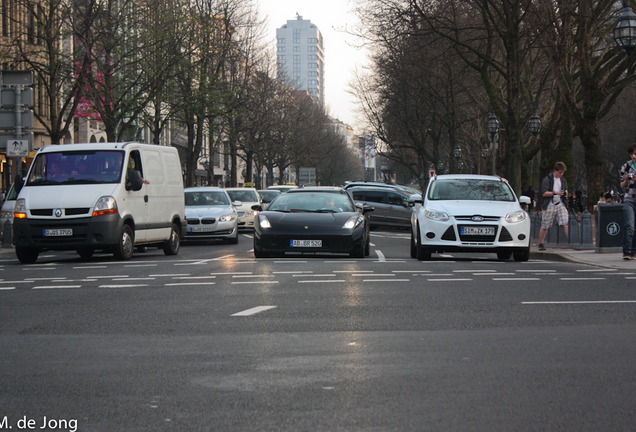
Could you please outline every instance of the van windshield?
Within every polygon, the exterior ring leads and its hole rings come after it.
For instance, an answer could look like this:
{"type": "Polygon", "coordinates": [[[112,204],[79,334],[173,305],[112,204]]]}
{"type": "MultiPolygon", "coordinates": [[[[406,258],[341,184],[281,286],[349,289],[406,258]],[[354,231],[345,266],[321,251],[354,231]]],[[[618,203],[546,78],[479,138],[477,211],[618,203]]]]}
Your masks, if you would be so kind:
{"type": "Polygon", "coordinates": [[[38,154],[34,162],[25,186],[73,184],[119,183],[121,178],[124,155],[122,151],[62,151],[58,152],[38,154]]]}

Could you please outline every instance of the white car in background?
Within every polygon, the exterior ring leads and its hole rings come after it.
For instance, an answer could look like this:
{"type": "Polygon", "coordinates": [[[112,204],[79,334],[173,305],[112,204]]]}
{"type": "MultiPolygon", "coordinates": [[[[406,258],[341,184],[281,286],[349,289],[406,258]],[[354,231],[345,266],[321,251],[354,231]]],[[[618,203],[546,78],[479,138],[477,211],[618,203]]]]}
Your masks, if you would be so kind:
{"type": "Polygon", "coordinates": [[[12,222],[16,200],[18,195],[13,184],[10,188],[4,201],[2,204],[0,216],[0,239],[3,239],[5,224],[8,221],[12,222]]]}
{"type": "Polygon", "coordinates": [[[455,252],[483,252],[496,253],[499,259],[509,259],[512,255],[516,261],[528,261],[530,251],[530,217],[519,203],[529,204],[530,198],[523,196],[518,200],[509,183],[500,177],[477,175],[438,175],[430,181],[424,197],[418,194],[413,194],[409,200],[422,205],[411,216],[411,257],[420,260],[429,260],[432,253],[455,252]]]}
{"type": "Polygon", "coordinates": [[[194,187],[184,189],[185,201],[185,212],[187,224],[184,240],[198,240],[221,239],[230,244],[237,244],[239,239],[238,234],[238,213],[232,204],[229,196],[225,190],[217,187],[194,187]]]}
{"type": "Polygon", "coordinates": [[[225,188],[233,204],[236,208],[238,213],[238,229],[254,229],[254,220],[258,213],[258,211],[252,209],[252,205],[261,205],[261,200],[256,188],[235,187],[225,188]]]}

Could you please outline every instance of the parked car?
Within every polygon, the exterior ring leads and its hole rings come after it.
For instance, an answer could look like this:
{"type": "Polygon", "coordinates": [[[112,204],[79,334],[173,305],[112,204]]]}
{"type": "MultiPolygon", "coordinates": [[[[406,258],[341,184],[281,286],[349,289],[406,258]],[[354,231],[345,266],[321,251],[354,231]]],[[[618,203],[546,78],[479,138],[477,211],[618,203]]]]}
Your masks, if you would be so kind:
{"type": "Polygon", "coordinates": [[[422,192],[419,189],[411,186],[401,185],[379,182],[353,181],[347,181],[343,187],[344,189],[348,189],[354,187],[360,186],[375,187],[382,187],[397,190],[411,194],[418,194],[422,192]]]}
{"type": "Polygon", "coordinates": [[[235,244],[239,243],[238,230],[238,213],[232,204],[228,193],[223,189],[215,187],[194,187],[184,189],[185,201],[185,212],[187,224],[184,240],[221,239],[230,244],[235,244]]]}
{"type": "Polygon", "coordinates": [[[118,260],[126,260],[132,257],[135,247],[160,246],[166,255],[177,255],[186,226],[181,165],[177,148],[128,142],[124,143],[90,143],[46,146],[38,150],[16,201],[13,225],[13,241],[18,259],[23,263],[34,263],[42,250],[76,250],[81,257],[90,258],[96,250],[111,251],[118,260]]]}
{"type": "Polygon", "coordinates": [[[368,224],[365,214],[373,210],[370,206],[356,205],[349,194],[341,188],[333,189],[311,188],[307,189],[296,189],[275,198],[264,211],[260,205],[253,208],[259,211],[254,230],[254,254],[256,258],[263,258],[273,255],[282,255],[286,253],[346,253],[353,257],[362,258],[369,255],[370,249],[368,224]]]}
{"type": "Polygon", "coordinates": [[[282,194],[286,193],[290,190],[294,189],[298,189],[298,186],[294,185],[274,185],[268,187],[268,190],[278,190],[282,194]]]}
{"type": "Polygon", "coordinates": [[[370,215],[370,219],[371,229],[382,226],[409,229],[411,225],[411,216],[413,212],[414,203],[410,200],[411,194],[395,189],[383,187],[361,186],[356,186],[346,189],[352,196],[355,202],[360,202],[374,207],[374,211],[370,215]]]}
{"type": "Polygon", "coordinates": [[[237,210],[238,214],[238,225],[239,229],[254,229],[254,219],[257,214],[257,211],[252,210],[252,206],[261,204],[260,196],[255,188],[234,187],[236,188],[227,188],[225,189],[230,197],[233,204],[237,210]]]}
{"type": "Polygon", "coordinates": [[[498,259],[509,259],[512,254],[516,261],[528,261],[530,251],[530,217],[519,203],[529,203],[530,198],[522,196],[519,200],[506,180],[495,176],[471,175],[438,175],[431,180],[424,196],[414,195],[412,200],[421,204],[420,208],[412,214],[412,220],[410,256],[421,260],[429,260],[433,252],[496,252],[498,259]]]}
{"type": "Polygon", "coordinates": [[[15,184],[10,187],[10,188],[4,201],[2,204],[0,216],[0,239],[3,239],[5,224],[9,220],[12,224],[16,198],[17,200],[17,193],[15,189],[15,184]]]}
{"type": "Polygon", "coordinates": [[[271,202],[276,196],[280,195],[281,191],[270,189],[266,189],[268,190],[258,190],[259,195],[263,204],[267,204],[271,202]]]}

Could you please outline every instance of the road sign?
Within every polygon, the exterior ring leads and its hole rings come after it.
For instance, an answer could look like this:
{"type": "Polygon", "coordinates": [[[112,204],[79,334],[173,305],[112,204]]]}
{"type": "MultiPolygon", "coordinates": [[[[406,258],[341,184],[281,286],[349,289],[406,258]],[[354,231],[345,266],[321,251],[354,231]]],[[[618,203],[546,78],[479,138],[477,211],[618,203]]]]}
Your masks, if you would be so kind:
{"type": "MultiPolygon", "coordinates": [[[[8,88],[4,87],[1,91],[1,105],[6,108],[15,106],[16,102],[16,87],[8,88]]],[[[26,107],[33,107],[33,89],[29,87],[25,87],[21,89],[21,106],[26,107]]]]}
{"type": "Polygon", "coordinates": [[[33,84],[33,71],[6,71],[2,70],[4,71],[0,71],[0,76],[2,81],[2,85],[6,86],[11,85],[15,85],[28,86],[33,84]]]}
{"type": "MultiPolygon", "coordinates": [[[[5,130],[9,130],[14,129],[17,125],[16,112],[11,110],[0,110],[0,129],[5,130]]],[[[33,128],[33,110],[23,110],[21,116],[21,121],[19,126],[23,128],[29,129],[33,128]]]]}
{"type": "Polygon", "coordinates": [[[16,137],[14,132],[0,132],[0,151],[6,151],[10,148],[7,144],[17,140],[26,140],[28,143],[29,150],[33,148],[34,135],[32,131],[22,133],[21,137],[16,137]]]}
{"type": "Polygon", "coordinates": [[[11,157],[27,157],[29,154],[29,140],[12,140],[7,142],[6,156],[11,157]]]}

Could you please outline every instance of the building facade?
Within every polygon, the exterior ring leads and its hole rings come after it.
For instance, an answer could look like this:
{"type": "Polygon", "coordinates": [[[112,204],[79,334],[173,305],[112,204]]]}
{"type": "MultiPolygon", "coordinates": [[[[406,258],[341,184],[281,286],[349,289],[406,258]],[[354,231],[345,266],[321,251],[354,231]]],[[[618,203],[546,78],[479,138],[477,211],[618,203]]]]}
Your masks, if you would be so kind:
{"type": "Polygon", "coordinates": [[[276,30],[277,42],[277,57],[278,79],[299,90],[307,90],[315,102],[324,103],[325,91],[324,45],[322,35],[318,27],[309,20],[305,20],[298,13],[295,20],[288,20],[286,24],[276,30]]]}

